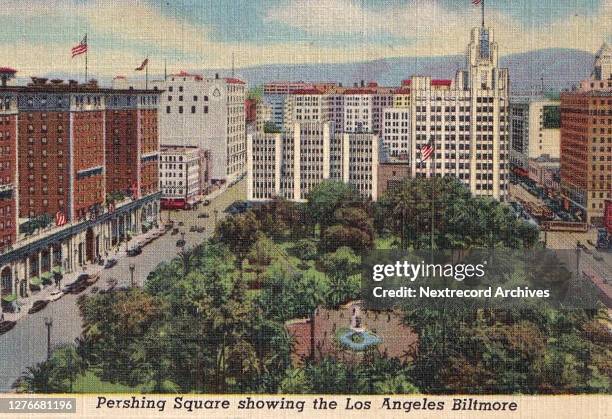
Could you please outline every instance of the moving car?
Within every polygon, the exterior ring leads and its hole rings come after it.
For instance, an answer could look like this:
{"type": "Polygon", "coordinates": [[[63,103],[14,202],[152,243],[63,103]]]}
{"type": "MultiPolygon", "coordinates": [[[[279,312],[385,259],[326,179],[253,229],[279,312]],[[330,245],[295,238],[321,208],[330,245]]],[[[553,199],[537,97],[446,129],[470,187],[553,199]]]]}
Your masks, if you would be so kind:
{"type": "Polygon", "coordinates": [[[196,232],[198,229],[198,227],[194,225],[190,227],[189,231],[192,232],[196,232]]]}
{"type": "Polygon", "coordinates": [[[118,262],[115,258],[108,258],[104,266],[105,269],[109,269],[115,266],[118,262]]]}
{"type": "Polygon", "coordinates": [[[182,247],[185,246],[186,242],[184,241],[186,240],[180,239],[176,242],[176,246],[178,247],[182,247]]]}
{"type": "Polygon", "coordinates": [[[198,218],[209,218],[209,214],[207,213],[200,213],[198,216],[198,218]]]}
{"type": "Polygon", "coordinates": [[[204,206],[206,206],[210,205],[211,201],[207,199],[202,202],[204,206]]]}
{"type": "Polygon", "coordinates": [[[60,290],[52,290],[50,294],[48,300],[49,301],[56,301],[63,297],[64,296],[64,292],[60,290]]]}
{"type": "Polygon", "coordinates": [[[28,311],[29,315],[37,312],[40,311],[46,307],[49,302],[48,300],[38,300],[34,302],[32,306],[28,311]]]}
{"type": "Polygon", "coordinates": [[[16,322],[14,321],[4,321],[0,322],[0,335],[6,333],[12,329],[15,326],[16,322]]]}
{"type": "Polygon", "coordinates": [[[73,286],[70,292],[73,294],[79,294],[84,291],[87,287],[87,283],[83,282],[79,282],[81,283],[77,283],[74,287],[73,286]]]}
{"type": "Polygon", "coordinates": [[[138,245],[128,249],[127,254],[128,256],[133,257],[138,255],[142,253],[142,247],[138,245]]]}

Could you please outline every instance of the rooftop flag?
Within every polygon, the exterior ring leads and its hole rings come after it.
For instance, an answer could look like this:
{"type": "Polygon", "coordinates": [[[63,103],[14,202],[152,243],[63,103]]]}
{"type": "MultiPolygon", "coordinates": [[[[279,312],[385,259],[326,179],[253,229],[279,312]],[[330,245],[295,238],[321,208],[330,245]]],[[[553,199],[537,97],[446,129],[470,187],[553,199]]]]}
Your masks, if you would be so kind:
{"type": "Polygon", "coordinates": [[[136,68],[135,71],[141,71],[147,67],[148,65],[149,60],[150,59],[146,58],[139,67],[136,68]]]}
{"type": "Polygon", "coordinates": [[[78,45],[74,46],[71,51],[72,55],[72,59],[73,58],[82,54],[86,53],[88,49],[87,40],[87,34],[86,34],[78,45]]]}

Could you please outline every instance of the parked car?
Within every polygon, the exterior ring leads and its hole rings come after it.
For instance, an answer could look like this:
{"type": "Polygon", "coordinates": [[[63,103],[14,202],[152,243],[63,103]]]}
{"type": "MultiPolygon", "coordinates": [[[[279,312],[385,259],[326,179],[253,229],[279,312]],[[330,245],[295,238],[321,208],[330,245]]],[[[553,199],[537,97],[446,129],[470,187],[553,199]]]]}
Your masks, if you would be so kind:
{"type": "Polygon", "coordinates": [[[89,286],[92,285],[98,281],[100,277],[98,276],[100,275],[90,275],[87,279],[85,283],[85,284],[89,286]]]}
{"type": "Polygon", "coordinates": [[[196,232],[198,229],[198,227],[194,225],[190,227],[189,231],[192,232],[196,232]]]}
{"type": "Polygon", "coordinates": [[[177,224],[180,226],[184,226],[184,222],[181,221],[177,224]]]}
{"type": "Polygon", "coordinates": [[[91,288],[90,293],[93,294],[98,293],[100,291],[99,287],[95,286],[91,288]]]}
{"type": "Polygon", "coordinates": [[[138,245],[128,249],[127,254],[129,257],[133,257],[138,255],[142,253],[142,247],[138,245]]]}
{"type": "Polygon", "coordinates": [[[64,296],[64,292],[60,290],[52,290],[50,294],[48,300],[51,301],[56,301],[63,297],[64,296]]]}
{"type": "Polygon", "coordinates": [[[180,239],[176,242],[176,246],[178,247],[182,247],[185,246],[186,242],[184,241],[186,240],[180,239]]]}
{"type": "Polygon", "coordinates": [[[29,315],[37,312],[40,311],[46,307],[49,302],[48,300],[38,300],[34,302],[32,306],[28,311],[29,315]]]}
{"type": "Polygon", "coordinates": [[[205,231],[205,227],[203,226],[199,226],[196,231],[199,233],[204,233],[205,231]]]}
{"type": "Polygon", "coordinates": [[[204,213],[200,213],[198,216],[198,218],[209,218],[209,214],[205,212],[204,213]]]}
{"type": "Polygon", "coordinates": [[[210,205],[211,201],[207,199],[206,199],[201,203],[205,206],[206,206],[210,205]]]}
{"type": "Polygon", "coordinates": [[[0,322],[0,335],[6,333],[12,329],[15,326],[16,322],[14,321],[4,321],[0,322]]]}
{"type": "Polygon", "coordinates": [[[179,229],[177,228],[173,228],[173,229],[171,233],[173,235],[175,235],[179,233],[179,229]]]}
{"type": "Polygon", "coordinates": [[[105,264],[104,267],[105,269],[109,269],[115,266],[118,262],[115,258],[110,258],[108,259],[107,259],[105,264]]]}

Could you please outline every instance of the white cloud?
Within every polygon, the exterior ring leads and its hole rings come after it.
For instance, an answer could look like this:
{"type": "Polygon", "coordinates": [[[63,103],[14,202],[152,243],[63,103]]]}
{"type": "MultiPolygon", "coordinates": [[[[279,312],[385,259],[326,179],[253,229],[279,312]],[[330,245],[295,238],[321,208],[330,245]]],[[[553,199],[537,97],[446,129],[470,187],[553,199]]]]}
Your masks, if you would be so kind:
{"type": "MultiPolygon", "coordinates": [[[[408,46],[397,45],[394,49],[406,55],[440,55],[460,53],[464,51],[470,26],[479,24],[478,8],[470,7],[467,1],[465,10],[453,11],[445,8],[436,1],[416,0],[408,4],[391,6],[376,10],[369,8],[362,9],[359,3],[353,0],[293,0],[282,7],[270,10],[265,17],[268,24],[282,24],[312,34],[330,36],[344,34],[360,36],[363,30],[365,39],[377,35],[386,35],[407,39],[408,46]]],[[[538,27],[527,27],[512,17],[493,11],[487,12],[487,24],[495,29],[502,54],[514,52],[524,52],[532,49],[556,47],[580,49],[593,52],[612,32],[612,0],[604,0],[594,17],[582,16],[573,16],[538,27]]]]}
{"type": "MultiPolygon", "coordinates": [[[[70,42],[37,44],[23,40],[0,43],[1,64],[16,67],[22,76],[52,72],[70,72],[76,75],[83,71],[82,59],[70,59],[69,50],[87,30],[92,51],[89,56],[90,74],[102,76],[121,74],[130,75],[146,54],[151,57],[151,72],[162,72],[164,57],[167,57],[170,70],[229,67],[232,52],[236,53],[237,67],[275,63],[324,63],[358,61],[362,59],[377,59],[395,56],[427,56],[465,53],[470,27],[479,24],[479,12],[468,4],[460,12],[450,11],[434,1],[416,0],[406,5],[395,5],[377,9],[361,9],[359,1],[341,0],[291,0],[283,6],[269,10],[264,19],[268,25],[286,25],[297,30],[295,37],[265,44],[220,42],[212,37],[212,28],[163,14],[159,9],[141,0],[108,1],[100,0],[78,5],[69,0],[52,0],[29,2],[5,0],[0,11],[0,24],[3,17],[20,17],[25,27],[12,29],[27,31],[44,31],[44,27],[27,26],[32,18],[42,16],[50,22],[67,15],[73,23],[62,29],[69,33],[70,42]],[[363,31],[364,44],[354,42],[343,47],[322,47],[316,43],[304,42],[298,34],[300,30],[332,39],[340,34],[360,40],[363,31]],[[407,40],[383,45],[369,41],[385,36],[407,40]]],[[[491,12],[487,16],[488,24],[495,28],[501,54],[551,47],[574,48],[594,52],[606,37],[610,37],[612,25],[612,0],[604,0],[596,17],[573,16],[539,27],[527,27],[509,16],[491,12]]]]}

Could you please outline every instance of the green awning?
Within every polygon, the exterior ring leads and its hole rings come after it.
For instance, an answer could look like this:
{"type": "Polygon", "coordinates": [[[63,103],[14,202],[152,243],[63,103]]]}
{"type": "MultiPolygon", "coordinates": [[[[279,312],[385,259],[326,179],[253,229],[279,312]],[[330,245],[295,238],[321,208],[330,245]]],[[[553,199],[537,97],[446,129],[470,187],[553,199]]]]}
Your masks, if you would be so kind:
{"type": "Polygon", "coordinates": [[[43,280],[47,279],[51,279],[53,275],[53,273],[51,272],[45,272],[43,273],[42,273],[41,277],[43,280]]]}
{"type": "Polygon", "coordinates": [[[30,278],[30,285],[32,285],[37,286],[42,284],[42,280],[38,277],[34,277],[30,278]]]}
{"type": "Polygon", "coordinates": [[[63,268],[60,266],[55,266],[54,268],[53,266],[52,272],[55,273],[61,273],[59,274],[63,273],[63,268]]]}
{"type": "Polygon", "coordinates": [[[17,296],[15,294],[11,294],[9,295],[3,296],[2,299],[5,302],[9,303],[13,302],[17,300],[17,296]]]}

